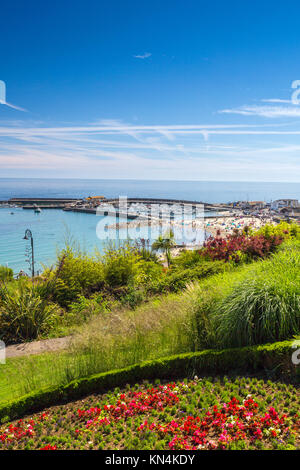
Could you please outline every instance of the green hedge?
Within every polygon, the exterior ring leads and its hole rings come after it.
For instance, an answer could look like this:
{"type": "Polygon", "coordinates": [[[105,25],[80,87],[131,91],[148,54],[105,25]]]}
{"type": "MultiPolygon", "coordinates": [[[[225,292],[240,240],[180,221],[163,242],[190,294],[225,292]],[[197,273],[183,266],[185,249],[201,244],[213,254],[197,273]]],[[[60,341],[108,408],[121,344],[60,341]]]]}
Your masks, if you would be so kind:
{"type": "Polygon", "coordinates": [[[199,352],[176,355],[152,361],[148,361],[122,369],[98,374],[74,381],[65,386],[55,387],[32,393],[18,399],[0,405],[0,418],[2,423],[12,419],[20,417],[28,413],[39,411],[44,408],[76,399],[92,393],[102,393],[109,389],[144,380],[181,378],[179,377],[192,377],[196,374],[214,373],[250,372],[262,370],[273,370],[278,374],[295,375],[299,373],[291,361],[291,355],[293,351],[291,347],[292,341],[283,342],[236,349],[216,350],[207,350],[199,352]]]}

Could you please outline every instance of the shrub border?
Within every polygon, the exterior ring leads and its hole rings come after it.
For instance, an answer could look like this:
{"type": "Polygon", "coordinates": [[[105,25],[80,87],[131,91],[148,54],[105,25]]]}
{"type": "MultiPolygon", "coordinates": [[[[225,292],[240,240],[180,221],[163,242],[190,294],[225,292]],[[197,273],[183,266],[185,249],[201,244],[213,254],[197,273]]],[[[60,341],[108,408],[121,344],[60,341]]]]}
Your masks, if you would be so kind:
{"type": "Polygon", "coordinates": [[[277,375],[298,376],[298,371],[291,361],[292,347],[292,340],[249,347],[220,350],[206,350],[198,352],[175,355],[151,361],[147,361],[121,369],[102,373],[75,380],[64,386],[55,386],[28,394],[22,397],[0,405],[0,419],[2,423],[21,417],[28,413],[40,411],[45,408],[77,399],[92,393],[103,393],[109,389],[145,380],[177,378],[181,376],[192,377],[196,374],[211,373],[217,373],[252,372],[260,370],[271,370],[277,375]]]}

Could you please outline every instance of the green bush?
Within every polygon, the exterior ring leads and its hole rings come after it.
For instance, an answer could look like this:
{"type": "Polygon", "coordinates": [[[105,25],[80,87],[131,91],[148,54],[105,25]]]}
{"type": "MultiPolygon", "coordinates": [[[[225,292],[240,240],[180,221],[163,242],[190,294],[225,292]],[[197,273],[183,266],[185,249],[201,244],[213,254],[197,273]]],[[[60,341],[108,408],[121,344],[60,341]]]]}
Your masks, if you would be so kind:
{"type": "Polygon", "coordinates": [[[165,274],[158,279],[154,279],[147,289],[155,293],[169,292],[177,292],[186,288],[189,283],[197,280],[201,280],[230,268],[230,266],[225,266],[224,261],[202,261],[200,264],[194,264],[192,267],[184,269],[180,267],[174,267],[166,272],[165,274]]]}
{"type": "Polygon", "coordinates": [[[57,279],[54,292],[54,298],[56,302],[60,305],[65,308],[69,308],[70,304],[78,299],[83,291],[78,281],[76,283],[76,280],[70,276],[66,281],[60,278],[57,279]]]}
{"type": "Polygon", "coordinates": [[[117,288],[127,286],[134,283],[134,278],[138,273],[139,265],[141,258],[136,249],[128,244],[125,244],[118,248],[113,247],[105,249],[105,254],[103,257],[103,271],[105,284],[110,288],[117,288]]]}
{"type": "Polygon", "coordinates": [[[4,286],[0,286],[0,338],[7,343],[24,341],[36,339],[42,334],[49,332],[58,319],[59,310],[56,304],[49,303],[47,299],[43,299],[38,295],[33,286],[20,282],[12,293],[4,286]]]}
{"type": "Polygon", "coordinates": [[[120,299],[121,304],[125,306],[128,306],[133,309],[140,305],[146,298],[146,293],[144,289],[142,288],[129,287],[120,299]]]}
{"type": "MultiPolygon", "coordinates": [[[[103,265],[97,256],[89,256],[68,247],[60,253],[58,259],[58,266],[63,259],[62,266],[59,271],[53,294],[55,301],[59,303],[62,307],[68,308],[71,303],[75,301],[79,295],[86,295],[88,296],[94,292],[101,290],[104,284],[104,280],[103,265]]],[[[45,273],[45,276],[54,277],[56,272],[45,273]]]]}
{"type": "Polygon", "coordinates": [[[135,275],[134,280],[134,284],[138,286],[143,286],[147,287],[151,283],[161,279],[165,272],[165,268],[160,264],[152,261],[139,260],[138,270],[135,275]]]}
{"type": "Polygon", "coordinates": [[[56,271],[49,271],[44,273],[44,277],[49,280],[56,278],[55,285],[53,289],[53,299],[63,307],[69,310],[71,305],[78,301],[83,296],[88,298],[96,292],[101,292],[107,296],[113,295],[117,299],[123,299],[126,304],[134,306],[142,301],[147,290],[146,288],[150,283],[156,279],[160,279],[163,271],[163,267],[155,261],[155,255],[144,258],[136,246],[132,246],[129,242],[125,242],[122,246],[118,247],[112,246],[108,246],[105,250],[104,255],[96,254],[93,256],[89,256],[73,248],[68,247],[59,254],[58,261],[58,267],[56,271]]]}
{"type": "Polygon", "coordinates": [[[183,289],[189,281],[193,281],[203,279],[218,273],[223,272],[228,268],[223,261],[215,261],[213,262],[209,261],[205,261],[200,264],[190,268],[183,270],[177,270],[173,272],[168,273],[168,285],[171,290],[177,291],[183,289]]]}
{"type": "Polygon", "coordinates": [[[87,298],[81,295],[79,295],[76,301],[70,305],[68,317],[73,317],[73,323],[80,324],[90,319],[94,315],[110,312],[118,303],[106,297],[102,292],[92,294],[90,298],[87,298]]]}
{"type": "Polygon", "coordinates": [[[13,279],[13,270],[10,268],[3,266],[0,265],[0,280],[5,281],[12,281],[13,279]]]}
{"type": "Polygon", "coordinates": [[[206,261],[203,255],[200,250],[183,250],[177,257],[173,258],[172,263],[173,267],[184,269],[191,268],[201,263],[201,264],[206,261]]]}
{"type": "Polygon", "coordinates": [[[270,238],[276,236],[282,237],[286,240],[291,239],[295,239],[300,238],[300,226],[296,223],[289,223],[285,221],[281,221],[278,225],[270,224],[266,224],[254,233],[258,236],[263,234],[266,238],[270,238]]]}
{"type": "MultiPolygon", "coordinates": [[[[183,252],[174,262],[171,268],[167,270],[157,261],[156,256],[147,251],[148,255],[143,256],[141,250],[126,241],[122,246],[116,247],[112,245],[107,247],[103,256],[98,255],[89,256],[68,247],[60,253],[58,261],[62,266],[58,275],[53,296],[54,301],[63,307],[69,310],[71,304],[75,303],[82,296],[90,297],[93,293],[100,291],[106,295],[113,295],[124,304],[134,307],[141,303],[149,295],[169,292],[176,292],[185,288],[189,282],[210,276],[225,269],[223,262],[212,262],[199,255],[198,251],[183,252]]],[[[56,277],[56,272],[49,272],[44,274],[50,278],[56,277]]]]}

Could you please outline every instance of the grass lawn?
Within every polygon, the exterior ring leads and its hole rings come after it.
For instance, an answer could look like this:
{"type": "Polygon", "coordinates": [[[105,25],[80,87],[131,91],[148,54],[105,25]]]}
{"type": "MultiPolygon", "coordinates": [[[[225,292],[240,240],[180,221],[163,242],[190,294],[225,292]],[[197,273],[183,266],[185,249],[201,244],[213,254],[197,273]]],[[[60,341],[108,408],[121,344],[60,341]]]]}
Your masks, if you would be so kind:
{"type": "MultiPolygon", "coordinates": [[[[51,364],[56,364],[57,368],[61,364],[67,361],[65,353],[52,353],[27,356],[16,358],[10,358],[6,360],[6,364],[0,365],[0,403],[8,401],[24,395],[30,392],[34,389],[40,389],[55,384],[60,383],[60,377],[54,373],[53,375],[47,373],[51,364]]],[[[56,367],[52,366],[52,371],[56,370],[56,367]]]]}
{"type": "Polygon", "coordinates": [[[51,407],[42,412],[11,423],[0,425],[0,449],[104,449],[148,449],[152,450],[167,449],[300,449],[299,419],[300,389],[293,385],[280,382],[273,382],[255,377],[239,377],[230,379],[225,377],[196,377],[192,380],[183,380],[171,383],[159,383],[151,384],[147,382],[123,389],[116,389],[103,395],[91,395],[82,400],[63,405],[51,407]]]}

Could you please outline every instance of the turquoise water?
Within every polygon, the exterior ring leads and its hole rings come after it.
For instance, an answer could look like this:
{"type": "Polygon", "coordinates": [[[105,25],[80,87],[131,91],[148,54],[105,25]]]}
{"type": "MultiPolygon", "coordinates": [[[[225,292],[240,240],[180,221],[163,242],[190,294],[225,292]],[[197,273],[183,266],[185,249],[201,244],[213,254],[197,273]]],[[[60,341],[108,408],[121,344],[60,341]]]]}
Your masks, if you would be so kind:
{"type": "Polygon", "coordinates": [[[64,246],[66,237],[72,236],[74,240],[80,243],[82,248],[91,251],[95,246],[102,250],[103,242],[99,240],[96,235],[96,226],[98,221],[95,216],[89,214],[64,212],[60,210],[45,210],[38,214],[34,213],[34,211],[15,208],[0,208],[0,265],[7,265],[12,268],[17,272],[22,269],[28,272],[28,266],[25,260],[25,251],[30,242],[23,239],[26,229],[29,228],[33,232],[36,264],[36,269],[42,269],[42,264],[50,265],[55,261],[57,248],[64,246]]]}
{"type": "MultiPolygon", "coordinates": [[[[102,217],[91,214],[67,212],[60,210],[44,210],[40,213],[20,208],[0,208],[0,265],[10,266],[17,274],[21,269],[28,273],[29,267],[26,261],[26,248],[30,246],[30,241],[24,240],[25,229],[30,229],[33,233],[35,256],[35,270],[42,270],[44,265],[49,266],[55,263],[57,251],[65,245],[66,240],[80,245],[81,249],[91,253],[96,247],[101,253],[109,241],[113,240],[116,244],[128,238],[133,239],[145,238],[153,241],[164,230],[157,227],[145,227],[117,230],[111,229],[106,230],[104,226],[123,221],[110,216],[102,217]]],[[[201,243],[203,236],[201,230],[194,234],[191,228],[184,228],[185,232],[183,234],[181,228],[174,229],[177,242],[190,241],[201,243]]]]}

